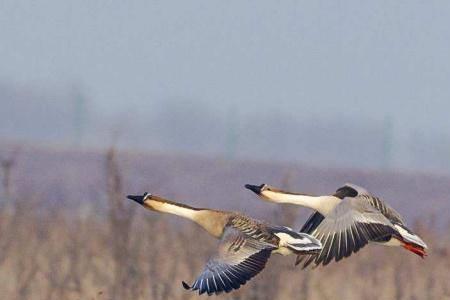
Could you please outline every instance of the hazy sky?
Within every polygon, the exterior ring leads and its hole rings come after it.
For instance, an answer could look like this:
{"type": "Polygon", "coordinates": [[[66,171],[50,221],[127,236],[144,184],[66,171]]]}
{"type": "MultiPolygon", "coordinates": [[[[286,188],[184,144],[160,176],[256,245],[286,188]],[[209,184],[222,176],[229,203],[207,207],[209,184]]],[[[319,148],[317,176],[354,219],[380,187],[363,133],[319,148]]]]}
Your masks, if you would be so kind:
{"type": "Polygon", "coordinates": [[[138,111],[144,113],[153,111],[160,102],[174,99],[207,103],[214,109],[226,112],[231,107],[238,107],[242,111],[272,111],[293,114],[300,118],[310,115],[321,118],[339,115],[345,117],[379,119],[391,116],[398,127],[410,127],[450,134],[450,1],[444,1],[253,1],[62,1],[58,0],[36,1],[0,1],[0,82],[50,88],[80,84],[84,86],[95,108],[109,114],[138,111]]]}

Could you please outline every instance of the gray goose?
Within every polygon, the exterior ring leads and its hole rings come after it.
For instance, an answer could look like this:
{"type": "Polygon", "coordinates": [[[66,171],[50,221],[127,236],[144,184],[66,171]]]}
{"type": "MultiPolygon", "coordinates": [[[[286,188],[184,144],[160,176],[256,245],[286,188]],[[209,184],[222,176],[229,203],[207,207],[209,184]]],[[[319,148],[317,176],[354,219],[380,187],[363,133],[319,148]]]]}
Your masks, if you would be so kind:
{"type": "Polygon", "coordinates": [[[374,196],[363,188],[356,185],[348,183],[338,189],[333,195],[315,196],[284,191],[265,184],[259,185],[246,185],[245,187],[256,193],[261,198],[272,202],[296,204],[316,210],[309,218],[300,231],[312,235],[322,242],[323,248],[319,253],[308,255],[297,255],[296,265],[303,262],[303,269],[311,265],[328,265],[334,258],[336,262],[357,252],[367,244],[372,242],[388,246],[400,246],[424,258],[427,246],[420,237],[413,233],[406,225],[399,213],[379,198],[374,196]]]}
{"type": "Polygon", "coordinates": [[[261,271],[272,253],[276,253],[284,255],[293,254],[313,254],[321,250],[321,242],[305,233],[298,233],[287,227],[274,226],[239,213],[192,207],[171,201],[145,192],[143,195],[129,195],[128,198],[140,204],[150,210],[177,215],[192,220],[213,236],[220,239],[216,253],[209,260],[200,276],[190,285],[183,281],[182,284],[185,289],[194,291],[198,290],[199,294],[207,293],[208,295],[217,294],[237,289],[261,271]]]}

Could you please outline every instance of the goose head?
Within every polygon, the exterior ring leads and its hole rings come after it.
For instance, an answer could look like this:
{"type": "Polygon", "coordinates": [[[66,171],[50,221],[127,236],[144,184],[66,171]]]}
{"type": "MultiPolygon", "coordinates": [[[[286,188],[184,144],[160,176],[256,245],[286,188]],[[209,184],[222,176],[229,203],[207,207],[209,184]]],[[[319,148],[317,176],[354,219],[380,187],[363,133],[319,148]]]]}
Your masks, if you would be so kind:
{"type": "Polygon", "coordinates": [[[266,188],[266,184],[256,185],[246,184],[245,187],[246,188],[254,192],[255,194],[260,195],[262,191],[266,188]]]}
{"type": "Polygon", "coordinates": [[[142,195],[128,195],[127,198],[136,202],[142,205],[144,205],[145,201],[152,199],[152,194],[146,192],[142,195]]]}
{"type": "Polygon", "coordinates": [[[271,186],[266,184],[256,185],[246,184],[245,187],[246,188],[252,191],[256,194],[263,199],[271,201],[275,195],[279,193],[283,193],[282,191],[271,186]]]}

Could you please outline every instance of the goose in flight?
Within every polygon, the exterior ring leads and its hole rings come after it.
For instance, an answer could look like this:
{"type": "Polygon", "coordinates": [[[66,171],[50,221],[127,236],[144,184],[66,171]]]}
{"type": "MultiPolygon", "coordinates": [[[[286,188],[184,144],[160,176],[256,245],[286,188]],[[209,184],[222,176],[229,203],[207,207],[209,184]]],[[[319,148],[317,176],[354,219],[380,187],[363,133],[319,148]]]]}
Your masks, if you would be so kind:
{"type": "Polygon", "coordinates": [[[130,195],[126,197],[135,201],[150,210],[177,215],[191,220],[199,225],[212,235],[220,240],[214,255],[208,261],[203,271],[192,285],[182,282],[184,288],[190,290],[198,290],[199,294],[207,293],[208,295],[231,291],[238,288],[260,272],[264,268],[267,261],[272,253],[278,253],[283,255],[294,254],[313,254],[321,250],[321,242],[305,233],[298,233],[287,227],[273,226],[239,213],[192,207],[171,201],[145,192],[143,195],[130,195]]]}
{"type": "Polygon", "coordinates": [[[338,189],[333,195],[316,196],[287,192],[265,184],[257,186],[248,184],[244,186],[255,193],[261,198],[273,202],[294,204],[307,207],[316,211],[309,218],[300,231],[312,235],[322,242],[323,248],[319,253],[308,255],[297,255],[296,265],[303,262],[303,269],[312,264],[316,266],[321,264],[326,265],[333,260],[338,261],[358,251],[369,242],[373,242],[388,246],[400,246],[422,257],[426,256],[427,246],[422,239],[412,232],[406,225],[399,213],[379,198],[374,196],[363,188],[353,184],[346,184],[338,189]]]}

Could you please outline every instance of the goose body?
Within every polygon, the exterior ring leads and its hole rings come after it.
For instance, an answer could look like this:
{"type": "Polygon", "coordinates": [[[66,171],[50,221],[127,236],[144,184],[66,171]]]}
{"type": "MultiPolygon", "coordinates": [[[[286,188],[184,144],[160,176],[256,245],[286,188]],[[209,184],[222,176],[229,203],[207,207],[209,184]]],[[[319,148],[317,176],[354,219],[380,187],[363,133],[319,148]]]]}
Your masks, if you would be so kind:
{"type": "Polygon", "coordinates": [[[323,248],[319,253],[310,255],[299,255],[295,264],[303,263],[303,268],[312,265],[326,265],[333,260],[338,261],[358,251],[370,242],[390,246],[401,246],[423,258],[426,254],[427,245],[415,234],[408,228],[399,213],[379,198],[374,196],[363,188],[352,184],[347,184],[337,190],[333,195],[316,196],[287,192],[264,184],[259,186],[251,185],[245,186],[264,199],[272,202],[296,204],[317,210],[309,218],[300,231],[312,235],[321,241],[323,248]]]}
{"type": "Polygon", "coordinates": [[[274,226],[239,213],[192,207],[146,193],[141,196],[130,195],[128,198],[137,202],[150,210],[173,214],[189,219],[198,224],[213,236],[220,240],[217,250],[209,260],[200,276],[190,285],[183,281],[183,288],[190,290],[198,290],[199,294],[207,293],[208,295],[231,291],[238,288],[260,272],[264,267],[271,254],[276,253],[284,255],[293,254],[310,254],[317,253],[321,248],[321,242],[305,233],[298,233],[287,227],[274,226]]]}

